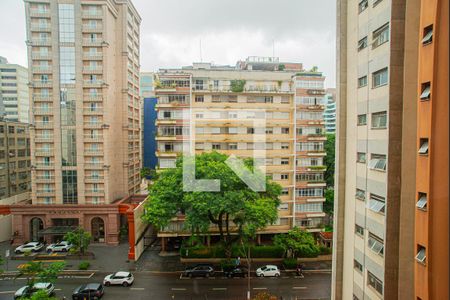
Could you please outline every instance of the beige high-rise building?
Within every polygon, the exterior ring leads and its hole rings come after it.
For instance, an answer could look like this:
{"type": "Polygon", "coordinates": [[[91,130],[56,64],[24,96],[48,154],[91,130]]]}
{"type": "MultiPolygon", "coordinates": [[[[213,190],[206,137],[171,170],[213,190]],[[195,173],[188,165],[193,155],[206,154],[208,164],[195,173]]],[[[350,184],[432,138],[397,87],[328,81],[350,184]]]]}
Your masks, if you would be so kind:
{"type": "Polygon", "coordinates": [[[414,243],[414,230],[416,170],[416,135],[417,83],[420,0],[337,0],[337,97],[335,206],[332,290],[332,299],[414,299],[414,271],[416,250],[414,243]]]}
{"type": "MultiPolygon", "coordinates": [[[[285,232],[296,226],[315,232],[320,231],[323,221],[324,183],[324,128],[323,115],[325,90],[324,89],[324,78],[319,71],[304,71],[301,64],[280,62],[278,58],[250,57],[234,66],[215,66],[209,63],[195,63],[191,66],[178,69],[162,69],[156,74],[155,89],[157,100],[157,153],[159,169],[174,167],[177,156],[183,151],[183,144],[195,139],[195,153],[216,151],[240,157],[252,157],[254,150],[265,150],[265,157],[257,157],[266,168],[266,174],[283,187],[278,221],[258,234],[259,241],[276,233],[285,232]],[[256,120],[265,119],[265,127],[261,127],[256,120]],[[265,135],[265,141],[261,142],[255,137],[265,135]]],[[[164,248],[166,239],[171,237],[188,236],[190,232],[183,232],[183,216],[179,220],[172,223],[157,234],[162,238],[164,248]]],[[[217,229],[212,226],[211,231],[212,235],[217,234],[217,229]]]]}
{"type": "Polygon", "coordinates": [[[117,244],[120,224],[118,208],[115,201],[139,191],[141,158],[139,78],[139,35],[140,17],[130,0],[101,0],[97,1],[83,0],[25,0],[30,87],[32,170],[32,205],[12,208],[14,216],[14,227],[17,232],[15,243],[36,239],[54,240],[60,238],[64,231],[80,225],[92,233],[94,241],[117,244]]]}
{"type": "Polygon", "coordinates": [[[15,64],[8,63],[7,58],[0,57],[0,116],[7,120],[16,122],[29,123],[29,99],[28,76],[28,71],[25,67],[15,64]]]}

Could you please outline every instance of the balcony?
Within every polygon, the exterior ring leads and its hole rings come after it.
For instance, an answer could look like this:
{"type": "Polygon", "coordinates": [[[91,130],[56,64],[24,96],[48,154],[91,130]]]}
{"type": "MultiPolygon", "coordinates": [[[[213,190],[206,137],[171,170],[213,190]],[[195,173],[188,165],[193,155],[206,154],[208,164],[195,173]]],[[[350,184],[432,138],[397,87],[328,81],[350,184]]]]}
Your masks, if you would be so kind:
{"type": "Polygon", "coordinates": [[[36,74],[50,74],[52,73],[52,69],[51,66],[33,66],[32,68],[32,72],[36,74]]]}
{"type": "Polygon", "coordinates": [[[94,108],[90,107],[87,107],[83,108],[83,113],[86,115],[96,115],[103,114],[103,107],[96,107],[94,108]]]}
{"type": "Polygon", "coordinates": [[[51,88],[52,86],[52,82],[50,80],[44,81],[41,80],[41,81],[36,80],[32,82],[32,86],[36,88],[51,88]]]}
{"type": "Polygon", "coordinates": [[[104,164],[102,163],[104,162],[86,162],[84,165],[85,169],[103,169],[104,164]]]}
{"type": "Polygon", "coordinates": [[[32,52],[31,57],[32,59],[39,60],[50,60],[52,56],[51,53],[47,52],[47,53],[36,52],[32,52]]]}
{"type": "Polygon", "coordinates": [[[101,102],[103,101],[103,97],[102,95],[90,94],[86,94],[84,95],[83,96],[83,101],[88,102],[101,102]]]}
{"type": "Polygon", "coordinates": [[[104,194],[104,189],[86,189],[85,192],[87,195],[94,195],[103,196],[104,194]]]}
{"type": "Polygon", "coordinates": [[[33,101],[36,102],[53,102],[53,95],[50,94],[48,95],[35,94],[33,97],[33,101]]]}
{"type": "Polygon", "coordinates": [[[103,156],[104,154],[102,149],[88,149],[86,150],[85,151],[85,155],[88,156],[103,156]]]}
{"type": "Polygon", "coordinates": [[[99,38],[94,39],[90,38],[84,38],[83,41],[82,45],[85,46],[102,46],[104,42],[103,39],[97,39],[99,38]]]}
{"type": "Polygon", "coordinates": [[[43,182],[53,182],[55,179],[53,175],[48,175],[50,176],[44,175],[36,175],[36,181],[43,182]]]}
{"type": "Polygon", "coordinates": [[[40,169],[53,169],[55,167],[54,163],[50,162],[51,163],[37,162],[36,165],[37,168],[40,169]]]}
{"type": "Polygon", "coordinates": [[[103,142],[103,135],[84,135],[84,138],[86,142],[103,142]]]}
{"type": "Polygon", "coordinates": [[[94,67],[90,66],[85,66],[87,67],[83,67],[83,73],[88,74],[101,74],[103,71],[103,67],[101,66],[94,67]]]}
{"type": "Polygon", "coordinates": [[[31,24],[30,29],[31,31],[44,32],[49,32],[51,31],[51,27],[50,24],[31,24]]]}
{"type": "MultiPolygon", "coordinates": [[[[50,18],[51,16],[50,10],[32,9],[30,9],[29,15],[31,16],[29,17],[46,18],[50,18]]],[[[48,0],[43,0],[39,2],[51,2],[48,0]]]]}
{"type": "Polygon", "coordinates": [[[42,38],[36,38],[31,40],[31,44],[34,46],[51,46],[52,42],[52,41],[49,37],[48,39],[42,38]]]}
{"type": "Polygon", "coordinates": [[[45,157],[52,156],[54,155],[54,151],[52,150],[41,149],[36,149],[34,152],[36,157],[37,156],[41,156],[45,157]]]}
{"type": "Polygon", "coordinates": [[[51,107],[47,108],[34,108],[33,110],[33,114],[36,115],[53,115],[53,108],[51,107]]]}
{"type": "Polygon", "coordinates": [[[41,196],[47,195],[51,195],[54,194],[55,190],[53,189],[38,189],[37,188],[36,193],[41,196]]]}
{"type": "Polygon", "coordinates": [[[82,10],[82,18],[85,19],[102,19],[103,17],[103,11],[99,10],[82,10]]]}
{"type": "Polygon", "coordinates": [[[39,121],[35,121],[34,124],[35,128],[38,129],[42,129],[53,128],[53,122],[47,121],[49,122],[39,121]]]}
{"type": "Polygon", "coordinates": [[[103,53],[101,52],[87,52],[83,53],[83,59],[86,60],[102,60],[103,58],[103,53]]]}
{"type": "Polygon", "coordinates": [[[53,136],[51,135],[46,136],[42,135],[36,135],[35,138],[35,142],[53,142],[53,136]]]}
{"type": "Polygon", "coordinates": [[[102,128],[103,124],[104,123],[98,122],[84,122],[84,127],[90,129],[95,129],[102,128]]]}
{"type": "Polygon", "coordinates": [[[102,176],[85,176],[85,181],[88,182],[99,182],[103,181],[104,177],[102,176]]]}
{"type": "Polygon", "coordinates": [[[84,87],[102,87],[102,86],[104,83],[104,81],[100,80],[84,80],[83,83],[84,83],[84,87]]]}
{"type": "Polygon", "coordinates": [[[103,30],[103,26],[101,25],[92,26],[90,25],[83,25],[82,27],[82,31],[88,33],[101,33],[103,30]]]}

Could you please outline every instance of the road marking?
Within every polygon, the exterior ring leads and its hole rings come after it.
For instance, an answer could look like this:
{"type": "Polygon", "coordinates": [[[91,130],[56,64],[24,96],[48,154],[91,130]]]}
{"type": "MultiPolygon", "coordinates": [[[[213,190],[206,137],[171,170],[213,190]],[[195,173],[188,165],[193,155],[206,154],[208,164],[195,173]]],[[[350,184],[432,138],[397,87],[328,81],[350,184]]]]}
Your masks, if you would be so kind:
{"type": "Polygon", "coordinates": [[[226,288],[214,288],[211,290],[216,291],[225,291],[228,289],[226,288]]]}
{"type": "Polygon", "coordinates": [[[171,288],[172,291],[186,291],[186,288],[171,288]]]}
{"type": "Polygon", "coordinates": [[[293,287],[293,289],[307,289],[307,287],[301,286],[299,287],[293,287]]]}
{"type": "Polygon", "coordinates": [[[14,293],[17,291],[0,291],[0,294],[9,294],[14,293]]]}
{"type": "Polygon", "coordinates": [[[267,290],[267,288],[265,287],[255,287],[252,289],[257,290],[267,290]]]}
{"type": "Polygon", "coordinates": [[[134,290],[139,291],[145,290],[145,288],[141,287],[132,287],[134,288],[130,288],[130,290],[134,290]]]}

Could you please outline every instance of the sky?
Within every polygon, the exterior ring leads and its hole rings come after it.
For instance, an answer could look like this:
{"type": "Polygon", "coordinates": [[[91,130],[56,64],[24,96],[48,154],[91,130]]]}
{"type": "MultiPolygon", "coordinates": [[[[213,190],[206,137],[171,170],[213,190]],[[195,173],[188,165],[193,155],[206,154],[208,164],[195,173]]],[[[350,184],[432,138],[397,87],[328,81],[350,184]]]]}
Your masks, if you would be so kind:
{"type": "MultiPolygon", "coordinates": [[[[277,56],[281,61],[302,62],[306,70],[316,65],[326,76],[325,87],[335,87],[335,30],[335,0],[132,0],[142,18],[141,29],[141,71],[155,71],[161,68],[173,68],[189,65],[197,61],[210,62],[220,65],[235,65],[236,62],[249,56],[277,56]]],[[[9,62],[27,66],[25,22],[24,4],[22,0],[0,0],[0,56],[6,57],[9,62]]]]}

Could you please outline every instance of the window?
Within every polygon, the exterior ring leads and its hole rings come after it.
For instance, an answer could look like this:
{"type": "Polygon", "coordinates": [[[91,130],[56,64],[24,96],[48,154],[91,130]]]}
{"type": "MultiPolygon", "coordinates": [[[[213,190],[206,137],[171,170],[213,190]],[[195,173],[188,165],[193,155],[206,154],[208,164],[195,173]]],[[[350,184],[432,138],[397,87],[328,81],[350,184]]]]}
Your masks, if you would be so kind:
{"type": "Polygon", "coordinates": [[[288,165],[289,163],[289,158],[281,158],[281,163],[280,161],[281,165],[288,165]]]}
{"type": "Polygon", "coordinates": [[[372,49],[376,48],[381,45],[389,41],[389,23],[386,23],[386,24],[382,26],[376,30],[372,33],[372,41],[373,39],[372,45],[372,49]]]}
{"type": "Polygon", "coordinates": [[[202,95],[196,95],[195,98],[195,102],[204,102],[204,96],[202,95]]]}
{"type": "Polygon", "coordinates": [[[231,150],[237,150],[237,144],[235,143],[231,143],[228,145],[228,149],[231,150]]]}
{"type": "Polygon", "coordinates": [[[384,242],[382,239],[375,235],[371,233],[369,233],[368,242],[368,247],[377,254],[383,256],[384,252],[384,242]]]}
{"type": "Polygon", "coordinates": [[[281,174],[280,179],[283,180],[288,180],[289,178],[289,174],[281,174]]]}
{"type": "Polygon", "coordinates": [[[281,133],[284,134],[289,134],[289,128],[281,128],[281,133]]]}
{"type": "Polygon", "coordinates": [[[374,7],[379,4],[382,0],[374,0],[373,4],[373,8],[374,7]]]}
{"type": "Polygon", "coordinates": [[[385,171],[386,169],[386,155],[372,154],[371,160],[369,161],[368,168],[372,169],[373,170],[385,171]]]}
{"type": "Polygon", "coordinates": [[[204,143],[196,143],[195,145],[195,149],[198,150],[204,150],[204,143]]]}
{"type": "Polygon", "coordinates": [[[416,257],[415,257],[417,261],[423,264],[425,264],[426,258],[426,250],[424,246],[418,245],[417,248],[417,252],[416,257]]]}
{"type": "Polygon", "coordinates": [[[374,275],[369,271],[367,271],[368,285],[375,289],[378,293],[382,295],[383,293],[383,282],[374,275]]]}
{"type": "Polygon", "coordinates": [[[361,273],[362,273],[363,269],[363,267],[361,263],[359,263],[355,258],[354,261],[354,269],[361,273]]]}
{"type": "Polygon", "coordinates": [[[427,195],[428,194],[419,192],[418,197],[419,200],[417,201],[416,206],[418,208],[422,210],[426,210],[427,206],[427,195]]]}
{"type": "Polygon", "coordinates": [[[368,205],[369,209],[377,213],[385,214],[385,198],[371,193],[370,198],[368,205]]]}
{"type": "Polygon", "coordinates": [[[281,203],[278,208],[278,210],[288,210],[289,208],[289,204],[287,203],[281,203]]]}
{"type": "Polygon", "coordinates": [[[296,212],[323,212],[323,203],[321,202],[317,203],[308,203],[296,204],[295,207],[296,212]]]}
{"type": "Polygon", "coordinates": [[[289,188],[283,188],[281,194],[282,195],[289,195],[289,188]]]}
{"type": "Polygon", "coordinates": [[[429,82],[425,82],[427,83],[422,83],[421,88],[421,93],[420,100],[429,100],[431,95],[431,83],[429,82]]]}
{"type": "Polygon", "coordinates": [[[366,125],[367,123],[367,118],[366,114],[360,114],[362,115],[358,115],[357,124],[359,126],[366,125]]]}
{"type": "Polygon", "coordinates": [[[388,83],[388,70],[389,69],[386,68],[382,69],[373,73],[372,76],[372,87],[375,88],[385,85],[388,83]]]}
{"type": "Polygon", "coordinates": [[[420,141],[420,147],[418,153],[419,151],[419,154],[423,155],[427,155],[428,153],[428,147],[429,149],[428,142],[428,138],[421,138],[420,141]]]}
{"type": "Polygon", "coordinates": [[[237,128],[235,127],[229,127],[228,129],[228,133],[231,134],[237,134],[237,128]]]}
{"type": "Polygon", "coordinates": [[[356,224],[355,225],[355,233],[360,236],[363,237],[364,235],[364,228],[356,224]]]}
{"type": "Polygon", "coordinates": [[[360,163],[366,163],[366,153],[362,152],[357,152],[357,162],[360,163]]]}
{"type": "Polygon", "coordinates": [[[221,149],[221,145],[217,143],[213,143],[215,144],[212,144],[212,149],[215,150],[220,150],[221,149]]]}
{"type": "Polygon", "coordinates": [[[423,36],[422,43],[423,45],[427,45],[432,43],[433,31],[433,25],[428,25],[430,26],[425,27],[423,32],[423,36]]]}
{"type": "Polygon", "coordinates": [[[364,190],[360,189],[356,189],[356,193],[355,195],[356,199],[362,200],[364,201],[366,197],[365,194],[366,194],[364,190]]]}
{"type": "Polygon", "coordinates": [[[359,2],[358,7],[358,12],[360,13],[364,11],[366,8],[367,10],[368,4],[368,0],[363,0],[359,2]]]}
{"type": "Polygon", "coordinates": [[[254,128],[250,127],[248,128],[247,129],[247,134],[254,134],[255,132],[254,128]]]}
{"type": "Polygon", "coordinates": [[[374,129],[377,128],[381,129],[385,129],[387,125],[387,112],[386,111],[382,112],[372,113],[372,121],[371,123],[372,127],[370,128],[374,129]]]}
{"type": "Polygon", "coordinates": [[[363,76],[363,77],[358,78],[358,88],[360,88],[366,86],[367,86],[367,76],[363,76]]]}
{"type": "Polygon", "coordinates": [[[289,149],[289,143],[281,143],[281,149],[289,149]]]}

